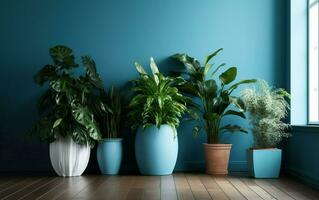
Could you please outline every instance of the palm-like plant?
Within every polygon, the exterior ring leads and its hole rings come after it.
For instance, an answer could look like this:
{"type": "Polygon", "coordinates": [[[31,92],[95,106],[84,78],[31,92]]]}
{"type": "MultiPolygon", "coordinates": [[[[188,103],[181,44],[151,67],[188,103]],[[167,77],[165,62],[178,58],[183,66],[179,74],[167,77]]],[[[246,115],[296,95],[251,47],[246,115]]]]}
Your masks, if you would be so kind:
{"type": "Polygon", "coordinates": [[[49,87],[41,97],[38,104],[40,119],[33,129],[32,134],[37,136],[42,140],[52,142],[60,136],[64,137],[71,136],[74,141],[79,144],[89,144],[92,148],[94,145],[94,140],[99,140],[101,136],[92,112],[88,103],[91,93],[94,88],[100,88],[102,84],[99,76],[96,72],[96,67],[94,61],[88,56],[82,56],[82,62],[86,72],[84,76],[76,76],[71,72],[80,65],[75,63],[75,59],[71,49],[65,46],[59,45],[50,49],[50,55],[53,60],[53,64],[45,65],[35,76],[35,82],[41,86],[48,82],[49,87]]]}
{"type": "Polygon", "coordinates": [[[100,90],[98,96],[94,97],[93,99],[92,106],[94,114],[103,138],[118,138],[120,135],[120,126],[123,116],[123,102],[124,100],[123,95],[112,86],[109,90],[110,91],[106,91],[103,89],[100,90]]]}
{"type": "Polygon", "coordinates": [[[152,75],[148,75],[140,64],[135,63],[136,68],[140,75],[140,78],[133,81],[133,90],[135,94],[131,101],[129,105],[130,110],[129,116],[132,123],[132,128],[135,129],[140,125],[144,128],[151,126],[155,124],[159,128],[162,124],[166,124],[172,127],[175,133],[180,122],[179,118],[180,119],[186,110],[186,104],[187,98],[180,94],[176,86],[181,84],[185,81],[181,78],[175,78],[165,77],[160,73],[156,64],[153,58],[150,59],[150,66],[152,71],[152,75]]]}
{"type": "Polygon", "coordinates": [[[228,85],[236,79],[237,73],[237,67],[231,67],[219,75],[220,84],[220,88],[218,87],[217,82],[213,79],[207,79],[215,76],[219,69],[225,66],[227,64],[223,63],[213,69],[214,63],[209,62],[223,49],[218,49],[218,50],[207,56],[202,66],[199,61],[192,57],[186,54],[176,54],[172,57],[184,64],[185,70],[181,72],[176,72],[180,75],[181,74],[186,75],[188,81],[179,87],[181,91],[193,97],[198,97],[203,105],[198,105],[194,102],[190,104],[190,117],[200,123],[198,125],[194,126],[193,131],[197,136],[202,128],[206,129],[207,138],[207,142],[211,144],[218,143],[219,141],[219,133],[222,131],[235,131],[246,132],[243,128],[237,125],[228,125],[221,127],[221,121],[224,116],[231,115],[235,115],[245,119],[244,111],[245,109],[243,101],[239,98],[232,95],[232,93],[240,84],[254,83],[256,79],[243,80],[230,86],[228,85]],[[228,109],[231,105],[235,106],[236,110],[228,109]]]}

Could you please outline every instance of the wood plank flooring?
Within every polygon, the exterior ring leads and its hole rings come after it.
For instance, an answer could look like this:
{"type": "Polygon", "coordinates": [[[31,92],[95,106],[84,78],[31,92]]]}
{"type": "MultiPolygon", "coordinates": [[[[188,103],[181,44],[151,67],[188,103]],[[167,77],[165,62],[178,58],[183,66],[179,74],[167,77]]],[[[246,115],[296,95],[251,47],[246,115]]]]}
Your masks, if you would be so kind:
{"type": "Polygon", "coordinates": [[[215,177],[204,174],[184,173],[178,173],[168,176],[149,176],[127,175],[112,176],[92,175],[84,175],[80,177],[65,178],[59,177],[30,176],[0,177],[0,200],[33,200],[37,199],[46,200],[51,200],[55,199],[64,200],[104,200],[126,200],[145,200],[198,200],[262,200],[319,200],[319,191],[315,190],[300,183],[288,177],[284,177],[279,179],[253,179],[243,176],[221,176],[215,177]]]}

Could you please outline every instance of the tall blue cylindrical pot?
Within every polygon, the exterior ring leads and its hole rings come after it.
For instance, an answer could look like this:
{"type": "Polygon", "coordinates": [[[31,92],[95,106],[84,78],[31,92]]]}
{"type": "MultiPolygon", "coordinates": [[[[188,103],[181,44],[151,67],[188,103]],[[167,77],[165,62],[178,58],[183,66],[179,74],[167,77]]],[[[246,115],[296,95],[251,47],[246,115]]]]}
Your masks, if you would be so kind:
{"type": "Polygon", "coordinates": [[[176,162],[178,153],[178,145],[177,132],[174,138],[174,131],[170,126],[166,125],[161,125],[159,129],[154,125],[145,129],[140,127],[137,131],[135,143],[135,153],[138,167],[142,175],[168,175],[172,173],[175,167],[176,162]]]}
{"type": "Polygon", "coordinates": [[[97,158],[99,167],[102,174],[111,175],[113,175],[118,174],[120,167],[122,159],[122,138],[111,138],[109,139],[104,139],[99,142],[97,150],[97,158]]]}

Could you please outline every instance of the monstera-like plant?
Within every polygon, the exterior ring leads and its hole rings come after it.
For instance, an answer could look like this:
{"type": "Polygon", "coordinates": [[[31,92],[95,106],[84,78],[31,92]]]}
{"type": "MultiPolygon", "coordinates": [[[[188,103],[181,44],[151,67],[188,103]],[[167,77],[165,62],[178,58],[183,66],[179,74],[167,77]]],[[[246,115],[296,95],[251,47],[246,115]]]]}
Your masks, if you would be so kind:
{"type": "Polygon", "coordinates": [[[50,142],[50,156],[53,167],[58,174],[62,176],[70,176],[82,174],[87,164],[90,152],[90,147],[94,147],[94,141],[99,140],[101,136],[88,102],[92,95],[92,90],[97,87],[101,87],[101,81],[96,71],[96,67],[94,61],[88,56],[82,56],[82,63],[86,74],[77,76],[74,70],[80,66],[76,63],[71,49],[65,46],[58,45],[50,49],[49,53],[54,63],[44,66],[35,76],[35,82],[41,86],[45,84],[49,86],[41,97],[38,105],[40,117],[39,121],[34,127],[32,133],[41,139],[50,142]],[[77,161],[72,153],[76,153],[81,155],[77,161]]]}
{"type": "Polygon", "coordinates": [[[166,77],[160,73],[156,64],[153,58],[150,58],[152,74],[148,75],[141,65],[137,63],[135,63],[137,71],[139,72],[139,78],[133,81],[134,87],[133,85],[134,96],[129,104],[130,110],[129,116],[131,120],[133,129],[138,128],[135,143],[135,152],[138,166],[142,174],[153,175],[162,175],[171,174],[175,166],[178,152],[178,148],[177,133],[176,129],[179,125],[181,117],[186,110],[186,104],[187,98],[182,95],[178,90],[176,86],[184,82],[183,78],[176,78],[166,77]]]}
{"type": "Polygon", "coordinates": [[[229,152],[231,145],[212,145],[219,143],[219,135],[222,131],[243,132],[247,132],[243,128],[237,125],[233,125],[229,124],[221,127],[221,122],[222,118],[229,115],[234,115],[245,119],[244,111],[245,109],[243,101],[239,98],[233,95],[233,91],[242,84],[254,83],[256,79],[243,80],[236,83],[232,84],[237,75],[237,67],[230,67],[218,75],[219,81],[213,79],[221,68],[225,67],[225,62],[217,66],[210,61],[223,50],[218,48],[218,50],[207,56],[203,64],[194,58],[186,54],[176,54],[172,56],[184,65],[186,70],[176,73],[185,75],[187,82],[180,86],[180,90],[190,96],[200,100],[200,105],[197,104],[197,100],[190,104],[190,117],[198,122],[196,126],[194,126],[193,130],[196,135],[199,134],[201,129],[205,129],[207,137],[207,144],[205,145],[207,164],[207,172],[213,174],[223,174],[227,173],[227,168],[229,152]],[[215,150],[222,149],[223,155],[227,161],[214,161],[219,157],[216,154],[208,153],[209,148],[215,150]],[[211,166],[209,160],[213,160],[211,166]]]}

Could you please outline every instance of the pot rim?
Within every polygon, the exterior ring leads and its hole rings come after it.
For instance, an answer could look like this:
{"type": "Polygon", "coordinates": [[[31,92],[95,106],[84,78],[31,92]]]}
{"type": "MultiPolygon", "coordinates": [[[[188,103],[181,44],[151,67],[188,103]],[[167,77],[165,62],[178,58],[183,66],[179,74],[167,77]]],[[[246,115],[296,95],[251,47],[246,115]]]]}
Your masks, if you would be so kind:
{"type": "Polygon", "coordinates": [[[249,148],[248,150],[252,151],[256,151],[269,150],[282,150],[282,149],[274,147],[275,148],[249,148]]]}
{"type": "Polygon", "coordinates": [[[204,146],[211,147],[230,147],[233,145],[231,144],[226,144],[214,143],[216,144],[203,143],[204,146]]]}
{"type": "Polygon", "coordinates": [[[103,138],[98,142],[121,142],[123,139],[124,138],[103,138]]]}

